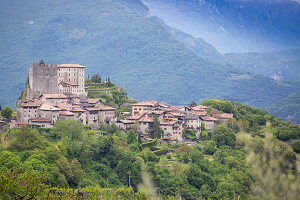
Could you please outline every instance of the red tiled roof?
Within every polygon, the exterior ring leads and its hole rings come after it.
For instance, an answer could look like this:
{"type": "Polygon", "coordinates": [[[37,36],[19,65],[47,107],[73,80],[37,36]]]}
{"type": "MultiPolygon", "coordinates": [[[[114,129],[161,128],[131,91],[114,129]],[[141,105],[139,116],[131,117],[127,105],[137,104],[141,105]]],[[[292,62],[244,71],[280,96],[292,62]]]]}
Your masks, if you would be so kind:
{"type": "Polygon", "coordinates": [[[133,104],[131,105],[133,106],[153,106],[157,104],[159,102],[155,101],[142,101],[144,102],[140,102],[133,104]]]}
{"type": "Polygon", "coordinates": [[[215,117],[220,118],[226,119],[231,118],[233,118],[234,115],[229,113],[221,113],[223,114],[218,114],[214,115],[215,117]]]}
{"type": "Polygon", "coordinates": [[[28,120],[31,122],[49,122],[50,124],[51,120],[50,119],[42,118],[32,118],[28,120]]]}
{"type": "Polygon", "coordinates": [[[171,121],[164,121],[160,122],[160,125],[173,125],[177,123],[178,121],[173,120],[171,121]]]}
{"type": "Polygon", "coordinates": [[[191,111],[191,114],[194,114],[200,116],[206,116],[207,114],[207,112],[203,111],[191,111]]]}
{"type": "Polygon", "coordinates": [[[40,100],[37,100],[33,101],[24,102],[20,105],[23,107],[40,107],[40,106],[42,102],[40,100]]]}
{"type": "Polygon", "coordinates": [[[100,99],[87,99],[87,102],[91,104],[94,104],[100,101],[100,99]]]}
{"type": "Polygon", "coordinates": [[[47,104],[42,104],[40,108],[38,109],[40,110],[55,111],[59,111],[61,110],[51,105],[47,104]]]}
{"type": "Polygon", "coordinates": [[[108,110],[116,110],[116,108],[111,107],[103,105],[97,105],[95,108],[99,110],[105,110],[103,111],[108,110]]]}
{"type": "Polygon", "coordinates": [[[68,97],[64,94],[43,94],[44,97],[48,99],[67,99],[68,97]]]}
{"type": "Polygon", "coordinates": [[[124,124],[133,124],[135,122],[131,120],[120,120],[120,122],[122,122],[124,124]]]}
{"type": "Polygon", "coordinates": [[[153,122],[153,119],[152,119],[148,117],[145,116],[143,117],[137,121],[141,122],[153,122]]]}
{"type": "Polygon", "coordinates": [[[59,115],[68,116],[73,116],[74,114],[74,113],[67,111],[63,111],[59,112],[59,115]]]}
{"type": "Polygon", "coordinates": [[[208,109],[209,107],[201,105],[197,105],[199,106],[192,107],[192,109],[208,109]]]}
{"type": "Polygon", "coordinates": [[[206,116],[201,118],[205,121],[217,121],[217,119],[209,116],[206,116]]]}
{"type": "Polygon", "coordinates": [[[65,81],[64,81],[59,84],[65,85],[78,86],[78,84],[76,83],[65,81]]]}

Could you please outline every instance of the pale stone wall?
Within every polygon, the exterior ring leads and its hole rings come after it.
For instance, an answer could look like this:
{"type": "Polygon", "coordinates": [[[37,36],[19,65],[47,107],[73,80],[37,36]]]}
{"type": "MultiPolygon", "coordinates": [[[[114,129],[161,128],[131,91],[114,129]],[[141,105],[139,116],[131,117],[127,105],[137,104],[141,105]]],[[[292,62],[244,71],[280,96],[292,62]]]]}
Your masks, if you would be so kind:
{"type": "Polygon", "coordinates": [[[57,82],[58,82],[57,77],[57,65],[51,64],[38,65],[40,64],[38,63],[33,63],[32,65],[31,63],[28,73],[28,77],[29,85],[31,92],[46,93],[51,94],[58,93],[57,82]]]}

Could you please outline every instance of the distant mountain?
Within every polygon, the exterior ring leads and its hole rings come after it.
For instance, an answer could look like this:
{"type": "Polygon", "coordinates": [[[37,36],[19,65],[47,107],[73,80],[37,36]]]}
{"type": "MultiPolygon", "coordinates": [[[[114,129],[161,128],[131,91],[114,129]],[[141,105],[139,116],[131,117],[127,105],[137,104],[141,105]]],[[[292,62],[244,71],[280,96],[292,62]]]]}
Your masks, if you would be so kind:
{"type": "Polygon", "coordinates": [[[257,52],[297,48],[300,48],[300,4],[295,1],[289,0],[143,0],[149,9],[152,16],[156,16],[164,20],[166,24],[175,27],[193,35],[195,37],[201,37],[214,46],[221,52],[257,52]]]}
{"type": "Polygon", "coordinates": [[[267,76],[277,80],[300,80],[300,49],[292,50],[276,51],[260,53],[231,53],[223,55],[223,63],[231,64],[231,65],[240,67],[243,69],[267,76]]]}
{"type": "Polygon", "coordinates": [[[289,120],[296,124],[300,124],[300,92],[293,94],[286,98],[281,101],[278,102],[269,108],[268,111],[274,115],[279,117],[286,121],[289,120]]]}
{"type": "Polygon", "coordinates": [[[87,66],[86,74],[98,73],[103,77],[110,77],[112,81],[127,88],[129,96],[139,100],[153,99],[173,104],[187,104],[194,99],[198,102],[206,98],[226,98],[230,100],[239,101],[258,107],[265,108],[300,90],[300,82],[286,82],[278,81],[237,68],[230,65],[224,65],[214,62],[213,58],[221,56],[213,47],[201,39],[196,39],[178,30],[168,27],[160,20],[155,17],[150,17],[148,9],[140,1],[122,0],[88,0],[84,1],[76,0],[54,1],[42,0],[14,1],[2,0],[0,8],[0,57],[0,104],[13,106],[25,83],[27,71],[29,64],[42,58],[48,63],[78,63],[87,66]]]}

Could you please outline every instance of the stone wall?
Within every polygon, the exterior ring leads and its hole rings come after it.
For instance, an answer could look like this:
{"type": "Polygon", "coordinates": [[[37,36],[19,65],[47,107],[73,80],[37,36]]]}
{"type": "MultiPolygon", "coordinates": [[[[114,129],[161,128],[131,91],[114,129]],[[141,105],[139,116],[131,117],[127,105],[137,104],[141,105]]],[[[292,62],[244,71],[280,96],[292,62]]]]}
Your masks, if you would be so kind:
{"type": "Polygon", "coordinates": [[[27,93],[27,95],[29,99],[38,98],[38,96],[44,93],[49,94],[59,93],[58,92],[58,88],[57,84],[58,84],[57,74],[57,70],[58,68],[56,64],[45,64],[39,65],[39,63],[34,63],[32,64],[31,64],[28,71],[29,89],[27,93]]]}

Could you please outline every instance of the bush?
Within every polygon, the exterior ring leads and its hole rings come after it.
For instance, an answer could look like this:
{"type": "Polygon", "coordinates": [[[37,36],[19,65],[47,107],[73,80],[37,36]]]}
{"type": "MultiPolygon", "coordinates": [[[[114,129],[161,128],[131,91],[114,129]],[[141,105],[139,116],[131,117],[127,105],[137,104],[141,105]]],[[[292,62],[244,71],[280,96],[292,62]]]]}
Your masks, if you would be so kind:
{"type": "Polygon", "coordinates": [[[300,139],[298,139],[294,140],[291,144],[291,146],[294,151],[294,152],[299,153],[300,153],[300,139]]]}

